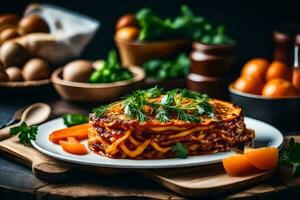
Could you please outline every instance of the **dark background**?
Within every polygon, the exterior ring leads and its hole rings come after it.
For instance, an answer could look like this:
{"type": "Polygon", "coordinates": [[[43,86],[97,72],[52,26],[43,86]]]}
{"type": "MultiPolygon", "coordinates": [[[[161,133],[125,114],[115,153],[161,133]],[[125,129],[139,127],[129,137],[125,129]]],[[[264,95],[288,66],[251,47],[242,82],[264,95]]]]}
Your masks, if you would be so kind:
{"type": "Polygon", "coordinates": [[[237,74],[241,65],[248,59],[254,57],[264,57],[272,59],[273,49],[272,31],[283,24],[300,24],[300,2],[288,0],[274,1],[259,1],[253,0],[249,1],[243,0],[228,0],[224,1],[214,0],[109,0],[105,1],[87,0],[48,0],[38,1],[16,0],[0,0],[0,13],[9,12],[15,12],[21,15],[27,5],[31,2],[45,3],[54,4],[95,18],[101,21],[101,26],[95,37],[85,50],[82,57],[88,59],[95,59],[105,57],[108,50],[114,47],[113,36],[115,23],[120,15],[130,12],[135,12],[142,7],[152,7],[160,16],[175,16],[179,11],[180,4],[186,4],[193,8],[195,13],[206,17],[215,23],[226,25],[228,31],[233,38],[237,41],[238,47],[237,51],[238,55],[238,64],[234,71],[237,74]]]}

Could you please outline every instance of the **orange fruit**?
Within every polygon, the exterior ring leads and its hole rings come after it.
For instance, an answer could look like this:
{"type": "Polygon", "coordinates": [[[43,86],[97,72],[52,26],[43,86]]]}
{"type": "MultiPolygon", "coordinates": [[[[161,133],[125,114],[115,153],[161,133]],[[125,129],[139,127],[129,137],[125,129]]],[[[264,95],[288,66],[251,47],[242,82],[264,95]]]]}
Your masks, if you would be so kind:
{"type": "Polygon", "coordinates": [[[273,79],[279,78],[287,80],[291,80],[292,72],[292,71],[287,65],[283,63],[278,61],[274,61],[269,67],[266,73],[266,77],[265,78],[267,82],[273,79]]]}
{"type": "Polygon", "coordinates": [[[119,29],[116,33],[116,39],[126,41],[131,41],[136,40],[139,34],[139,29],[136,27],[126,27],[119,29]]]}
{"type": "Polygon", "coordinates": [[[291,82],[288,81],[283,79],[275,79],[271,80],[264,85],[262,92],[262,96],[273,97],[282,97],[293,96],[297,95],[297,91],[296,89],[291,82]]]}
{"type": "Polygon", "coordinates": [[[278,160],[278,149],[273,147],[266,147],[262,148],[254,149],[247,150],[244,154],[248,161],[254,166],[259,169],[264,170],[268,170],[273,168],[277,166],[278,160]]]}
{"type": "Polygon", "coordinates": [[[250,163],[245,155],[241,154],[237,154],[237,155],[230,156],[223,159],[222,164],[223,162],[223,166],[227,174],[231,176],[241,176],[249,174],[258,170],[250,163]]]}
{"type": "Polygon", "coordinates": [[[261,58],[254,58],[256,59],[252,59],[245,64],[241,72],[241,76],[250,77],[254,77],[260,80],[264,81],[266,72],[270,64],[268,60],[261,58]]]}
{"type": "Polygon", "coordinates": [[[138,23],[134,15],[135,14],[128,14],[121,16],[117,22],[116,25],[115,29],[118,30],[125,27],[134,27],[138,25],[138,23]]]}
{"type": "Polygon", "coordinates": [[[260,95],[263,87],[263,82],[259,79],[249,76],[241,76],[243,77],[239,77],[233,84],[233,88],[242,92],[254,94],[260,95]]]}

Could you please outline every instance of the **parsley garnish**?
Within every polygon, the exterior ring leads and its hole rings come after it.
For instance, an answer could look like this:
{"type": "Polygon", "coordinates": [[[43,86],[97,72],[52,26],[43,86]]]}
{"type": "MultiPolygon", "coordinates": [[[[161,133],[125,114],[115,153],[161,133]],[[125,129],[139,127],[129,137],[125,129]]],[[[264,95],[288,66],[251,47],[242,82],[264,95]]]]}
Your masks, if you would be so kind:
{"type": "Polygon", "coordinates": [[[188,155],[188,150],[186,146],[184,144],[180,143],[177,143],[172,146],[172,151],[175,155],[176,157],[181,158],[186,158],[188,155]]]}
{"type": "Polygon", "coordinates": [[[108,109],[108,105],[103,105],[98,107],[93,109],[93,111],[97,117],[101,117],[106,113],[108,109]]]}
{"type": "Polygon", "coordinates": [[[288,147],[282,149],[279,154],[279,164],[282,165],[288,165],[292,167],[292,172],[293,176],[299,176],[300,174],[300,143],[295,142],[294,138],[289,139],[289,143],[288,147]]]}
{"type": "MultiPolygon", "coordinates": [[[[121,103],[124,108],[124,112],[128,117],[132,119],[136,119],[141,122],[147,121],[149,118],[149,116],[154,116],[154,118],[162,122],[168,122],[172,118],[182,120],[188,122],[200,122],[200,115],[202,115],[210,117],[214,116],[211,105],[209,103],[209,99],[207,95],[202,94],[185,89],[175,89],[165,92],[161,89],[157,87],[152,88],[147,90],[138,90],[127,96],[120,98],[122,99],[121,103]],[[157,99],[162,96],[161,100],[157,99]]],[[[101,106],[93,110],[97,117],[101,117],[105,115],[108,109],[112,104],[108,104],[110,105],[101,106]]]]}
{"type": "Polygon", "coordinates": [[[68,127],[69,127],[85,123],[89,122],[88,121],[88,117],[84,115],[75,113],[68,113],[70,114],[66,114],[63,116],[64,124],[68,127]]]}
{"type": "Polygon", "coordinates": [[[30,144],[30,141],[36,139],[36,135],[38,130],[37,126],[28,126],[24,121],[21,125],[14,127],[10,129],[10,133],[11,135],[15,135],[20,134],[18,135],[19,141],[20,143],[25,145],[26,144],[30,144]]]}

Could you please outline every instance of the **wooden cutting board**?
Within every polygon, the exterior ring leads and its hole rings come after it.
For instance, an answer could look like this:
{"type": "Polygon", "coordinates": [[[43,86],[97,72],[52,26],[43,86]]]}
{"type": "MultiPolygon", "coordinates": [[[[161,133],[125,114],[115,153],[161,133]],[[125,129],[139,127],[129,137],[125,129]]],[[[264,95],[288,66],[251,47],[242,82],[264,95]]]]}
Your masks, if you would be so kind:
{"type": "Polygon", "coordinates": [[[65,163],[58,161],[47,156],[42,154],[32,147],[23,145],[18,142],[18,138],[15,136],[4,140],[0,142],[0,150],[3,155],[10,157],[10,158],[28,166],[32,168],[33,174],[38,177],[49,182],[60,182],[65,180],[72,176],[74,170],[65,163]]]}
{"type": "Polygon", "coordinates": [[[216,164],[204,166],[180,169],[170,169],[158,170],[142,172],[143,174],[166,187],[171,190],[182,195],[190,197],[196,197],[211,195],[211,194],[218,195],[222,194],[225,192],[233,192],[260,182],[269,178],[273,175],[275,170],[271,170],[255,174],[250,174],[246,176],[238,177],[231,177],[227,175],[223,168],[222,164],[216,164]]]}
{"type": "MultiPolygon", "coordinates": [[[[154,180],[173,191],[186,196],[204,196],[212,192],[216,193],[220,193],[224,191],[230,191],[237,190],[264,180],[272,176],[273,171],[269,171],[242,177],[231,177],[226,174],[223,168],[220,164],[213,165],[180,169],[149,170],[137,171],[154,180]]],[[[60,182],[71,178],[78,169],[75,165],[72,169],[62,162],[53,159],[39,152],[30,146],[25,146],[19,143],[17,137],[12,137],[0,142],[0,150],[8,155],[15,160],[17,160],[24,164],[31,167],[33,174],[42,179],[52,182],[60,182]]],[[[115,173],[115,170],[104,168],[89,167],[84,169],[101,175],[115,173]]]]}
{"type": "Polygon", "coordinates": [[[15,136],[4,140],[0,142],[0,152],[4,155],[31,168],[34,175],[43,180],[50,182],[62,182],[73,178],[75,173],[79,170],[83,170],[89,172],[100,175],[110,175],[122,172],[122,171],[108,168],[103,168],[87,167],[80,165],[72,164],[72,165],[47,156],[41,153],[35,149],[31,146],[24,146],[18,142],[18,138],[15,136]]]}

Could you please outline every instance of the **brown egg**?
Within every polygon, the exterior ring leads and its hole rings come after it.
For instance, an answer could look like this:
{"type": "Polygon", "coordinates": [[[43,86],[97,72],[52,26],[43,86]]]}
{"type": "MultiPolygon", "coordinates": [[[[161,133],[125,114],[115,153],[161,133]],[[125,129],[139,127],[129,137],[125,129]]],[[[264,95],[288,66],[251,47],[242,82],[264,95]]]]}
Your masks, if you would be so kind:
{"type": "Polygon", "coordinates": [[[89,78],[91,74],[94,70],[92,63],[88,61],[84,60],[76,60],[69,63],[63,68],[63,72],[62,76],[64,80],[76,82],[88,82],[89,78]]]}
{"type": "Polygon", "coordinates": [[[291,80],[292,74],[292,70],[287,65],[283,63],[278,61],[273,61],[275,62],[272,62],[268,69],[266,73],[266,80],[267,82],[273,79],[279,78],[287,80],[291,80]]]}
{"type": "Polygon", "coordinates": [[[26,34],[30,33],[39,32],[49,33],[49,29],[48,25],[45,20],[41,17],[37,15],[30,15],[21,19],[19,23],[19,28],[21,29],[22,33],[26,34]]]}
{"type": "Polygon", "coordinates": [[[2,61],[0,59],[0,72],[1,72],[5,71],[5,67],[2,61]]]}
{"type": "Polygon", "coordinates": [[[243,76],[241,77],[239,77],[233,84],[233,88],[242,92],[249,93],[253,94],[260,95],[263,87],[263,82],[260,80],[253,77],[247,76],[248,77],[243,76]]]}
{"type": "Polygon", "coordinates": [[[241,76],[247,76],[254,77],[263,81],[264,81],[266,72],[270,64],[268,60],[261,58],[256,58],[248,61],[244,66],[241,72],[241,76]]]}
{"type": "Polygon", "coordinates": [[[1,31],[8,28],[13,28],[17,27],[19,21],[19,17],[17,15],[13,14],[2,14],[4,15],[0,15],[0,31],[1,31]]]}
{"type": "Polygon", "coordinates": [[[10,67],[5,70],[5,71],[9,77],[9,81],[14,82],[23,81],[22,72],[23,71],[19,68],[14,66],[12,67],[10,67]]]}
{"type": "Polygon", "coordinates": [[[50,73],[48,65],[48,63],[42,59],[37,58],[33,58],[28,61],[27,62],[24,66],[22,70],[22,74],[25,81],[38,80],[46,79],[50,78],[50,73]]]}
{"type": "Polygon", "coordinates": [[[92,64],[94,69],[97,70],[101,70],[105,65],[105,60],[99,60],[101,59],[94,61],[92,64]]]}
{"type": "Polygon", "coordinates": [[[117,22],[115,27],[116,31],[122,28],[127,27],[136,27],[137,25],[138,24],[136,19],[134,15],[132,14],[127,14],[122,16],[121,16],[117,22]]]}
{"type": "Polygon", "coordinates": [[[296,89],[291,82],[288,81],[283,79],[272,79],[272,80],[266,83],[263,88],[262,92],[262,96],[271,97],[284,97],[295,96],[297,95],[297,91],[296,89]]]}
{"type": "Polygon", "coordinates": [[[126,27],[119,29],[116,33],[116,39],[126,41],[132,41],[136,40],[139,34],[139,29],[135,27],[126,27]]]}
{"type": "Polygon", "coordinates": [[[6,67],[13,66],[18,65],[16,66],[23,64],[28,58],[29,54],[26,48],[25,48],[20,44],[16,42],[12,41],[7,41],[1,46],[0,53],[0,58],[6,67]]]}
{"type": "Polygon", "coordinates": [[[3,30],[0,35],[0,41],[3,42],[7,40],[15,38],[20,36],[20,35],[17,30],[18,29],[13,28],[10,28],[3,30]]]}
{"type": "Polygon", "coordinates": [[[9,81],[9,77],[6,73],[5,71],[1,71],[0,74],[0,82],[8,82],[9,81]]]}

